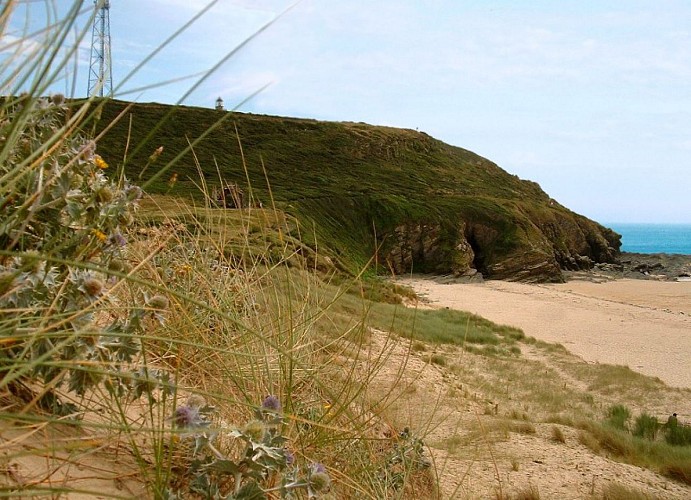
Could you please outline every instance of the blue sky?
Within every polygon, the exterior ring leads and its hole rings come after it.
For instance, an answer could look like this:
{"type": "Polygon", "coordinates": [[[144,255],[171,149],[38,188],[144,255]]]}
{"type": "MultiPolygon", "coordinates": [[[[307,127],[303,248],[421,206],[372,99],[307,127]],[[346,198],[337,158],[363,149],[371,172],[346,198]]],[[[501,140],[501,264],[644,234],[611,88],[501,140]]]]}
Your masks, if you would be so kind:
{"type": "MultiPolygon", "coordinates": [[[[269,87],[240,109],[249,112],[416,128],[442,140],[485,156],[512,174],[538,182],[546,192],[566,206],[600,222],[691,222],[691,18],[691,2],[684,0],[302,0],[221,67],[184,100],[184,104],[212,107],[216,97],[221,96],[229,109],[268,83],[269,87]]],[[[117,91],[123,99],[175,103],[194,84],[194,79],[131,94],[129,90],[208,70],[242,41],[294,3],[286,0],[221,0],[117,91]]],[[[165,39],[207,4],[207,0],[111,0],[110,15],[115,86],[165,39]]],[[[76,95],[86,94],[90,35],[80,48],[76,95]]],[[[21,34],[24,19],[16,15],[5,38],[21,34]]],[[[33,2],[29,25],[41,21],[42,2],[33,2]]],[[[55,83],[55,91],[70,91],[64,81],[55,83]]],[[[66,10],[73,2],[57,1],[58,10],[66,10]]]]}

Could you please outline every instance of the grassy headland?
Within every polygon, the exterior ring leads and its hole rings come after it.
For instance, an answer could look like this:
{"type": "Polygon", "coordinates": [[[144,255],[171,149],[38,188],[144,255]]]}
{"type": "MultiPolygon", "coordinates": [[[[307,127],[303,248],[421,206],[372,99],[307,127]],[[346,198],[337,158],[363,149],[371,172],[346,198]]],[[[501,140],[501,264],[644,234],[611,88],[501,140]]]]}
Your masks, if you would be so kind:
{"type": "Polygon", "coordinates": [[[272,198],[280,208],[297,217],[304,229],[303,237],[309,245],[324,244],[333,258],[351,270],[361,269],[373,259],[383,270],[466,274],[476,269],[488,277],[531,281],[560,280],[560,268],[579,269],[596,262],[612,261],[620,248],[617,234],[571,211],[550,198],[536,183],[522,180],[472,152],[445,144],[421,132],[355,123],[340,123],[224,112],[201,108],[106,101],[98,128],[110,127],[99,142],[100,151],[113,162],[121,163],[128,178],[146,180],[148,192],[200,197],[199,182],[205,182],[210,188],[226,181],[237,183],[253,203],[271,204],[272,198]],[[150,164],[150,154],[161,145],[164,151],[156,164],[150,164]],[[194,149],[182,155],[192,142],[194,149]]]}

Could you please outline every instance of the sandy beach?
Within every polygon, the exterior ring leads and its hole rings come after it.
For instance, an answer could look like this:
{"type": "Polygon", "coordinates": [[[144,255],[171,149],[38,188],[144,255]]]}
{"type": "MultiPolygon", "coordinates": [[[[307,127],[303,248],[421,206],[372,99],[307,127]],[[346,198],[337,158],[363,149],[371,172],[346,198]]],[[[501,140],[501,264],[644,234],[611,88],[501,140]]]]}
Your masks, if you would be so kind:
{"type": "Polygon", "coordinates": [[[544,341],[557,342],[588,362],[625,365],[643,374],[658,377],[670,386],[691,388],[691,282],[666,282],[626,279],[597,283],[585,281],[571,281],[564,284],[527,284],[497,281],[469,284],[442,284],[426,277],[411,277],[397,282],[410,286],[433,306],[453,308],[472,312],[498,323],[519,327],[528,335],[544,341]]]}

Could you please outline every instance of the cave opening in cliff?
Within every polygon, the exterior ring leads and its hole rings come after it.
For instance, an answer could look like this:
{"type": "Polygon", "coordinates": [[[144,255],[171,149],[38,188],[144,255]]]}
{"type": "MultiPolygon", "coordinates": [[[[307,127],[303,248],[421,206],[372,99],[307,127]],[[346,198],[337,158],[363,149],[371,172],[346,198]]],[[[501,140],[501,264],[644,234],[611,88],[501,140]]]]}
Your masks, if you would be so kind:
{"type": "Polygon", "coordinates": [[[466,239],[472,250],[474,255],[472,264],[474,269],[475,269],[484,276],[488,275],[485,256],[472,231],[466,235],[466,239]]]}

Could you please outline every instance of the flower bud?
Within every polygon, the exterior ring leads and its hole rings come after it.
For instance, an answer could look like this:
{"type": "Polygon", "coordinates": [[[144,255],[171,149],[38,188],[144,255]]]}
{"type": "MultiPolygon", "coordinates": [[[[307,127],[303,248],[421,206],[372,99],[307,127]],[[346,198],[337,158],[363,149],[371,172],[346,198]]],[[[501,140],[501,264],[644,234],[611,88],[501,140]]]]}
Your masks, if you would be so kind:
{"type": "Polygon", "coordinates": [[[101,295],[104,289],[104,285],[102,281],[97,278],[93,277],[87,277],[84,281],[82,286],[83,290],[88,296],[93,297],[97,297],[101,295]]]}
{"type": "Polygon", "coordinates": [[[206,405],[206,401],[204,397],[203,397],[199,395],[193,394],[188,397],[187,401],[187,405],[193,408],[201,408],[205,406],[206,405]]]}
{"type": "Polygon", "coordinates": [[[10,291],[14,287],[15,283],[16,276],[14,272],[8,271],[0,272],[0,296],[1,296],[10,291]]]}
{"type": "Polygon", "coordinates": [[[60,93],[56,93],[51,96],[51,100],[54,105],[58,106],[62,106],[65,102],[65,97],[64,95],[60,93]]]}
{"type": "Polygon", "coordinates": [[[266,428],[263,422],[256,420],[252,420],[246,424],[242,432],[252,440],[256,442],[262,440],[265,434],[266,428]]]}
{"type": "Polygon", "coordinates": [[[123,211],[118,217],[118,223],[124,226],[129,226],[133,224],[134,222],[134,216],[128,211],[123,211]]]}
{"type": "Polygon", "coordinates": [[[107,186],[101,186],[96,192],[96,200],[102,203],[107,203],[112,201],[114,195],[111,189],[107,186]]]}
{"type": "Polygon", "coordinates": [[[155,295],[149,299],[147,303],[147,306],[153,309],[166,310],[169,306],[169,299],[162,295],[155,295]]]}
{"type": "Polygon", "coordinates": [[[141,188],[137,186],[130,186],[125,189],[125,194],[128,201],[136,201],[142,198],[143,194],[143,192],[141,188]]]}
{"type": "Polygon", "coordinates": [[[322,464],[316,463],[311,466],[311,472],[309,476],[309,484],[310,488],[317,492],[324,492],[329,490],[331,485],[331,480],[325,468],[322,464]]]}
{"type": "Polygon", "coordinates": [[[34,250],[29,250],[26,255],[22,256],[21,263],[23,270],[29,273],[34,274],[38,273],[41,269],[42,260],[39,253],[34,250]]]}
{"type": "Polygon", "coordinates": [[[113,259],[108,263],[108,267],[109,271],[120,272],[124,270],[125,266],[123,262],[117,259],[113,259]]]}

